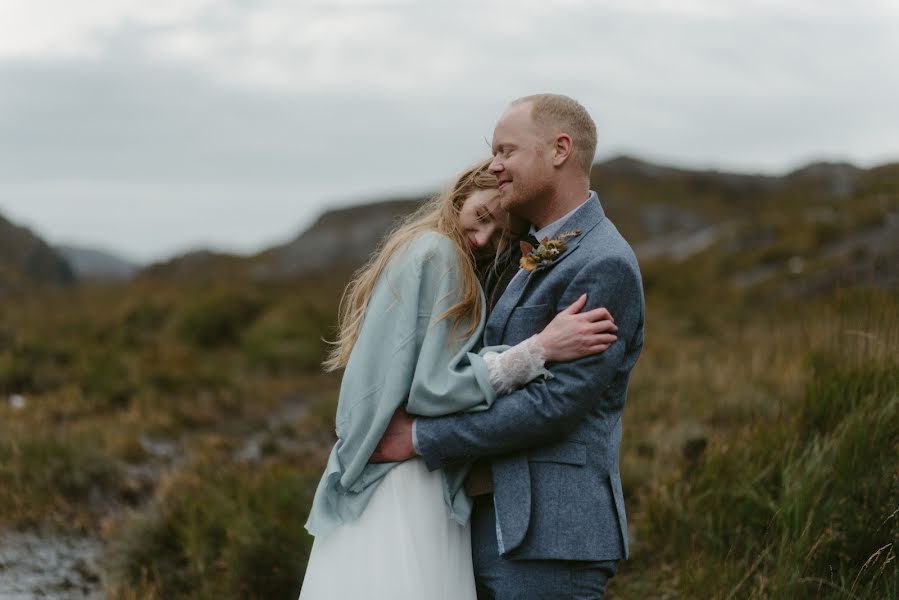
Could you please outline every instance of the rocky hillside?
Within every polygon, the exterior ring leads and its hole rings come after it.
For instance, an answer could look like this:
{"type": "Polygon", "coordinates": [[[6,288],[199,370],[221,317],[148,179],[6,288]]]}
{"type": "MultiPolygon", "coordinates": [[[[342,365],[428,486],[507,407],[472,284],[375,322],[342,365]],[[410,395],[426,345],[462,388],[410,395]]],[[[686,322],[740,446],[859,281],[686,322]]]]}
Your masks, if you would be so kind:
{"type": "Polygon", "coordinates": [[[410,213],[421,204],[424,198],[411,198],[386,201],[327,212],[309,229],[290,242],[270,249],[256,257],[252,273],[255,278],[271,278],[292,277],[338,269],[353,268],[363,263],[377,247],[387,232],[395,226],[400,218],[410,213]]]}
{"type": "Polygon", "coordinates": [[[404,216],[412,212],[424,199],[424,198],[388,200],[326,212],[308,229],[286,243],[272,247],[252,256],[243,256],[199,249],[148,266],[139,273],[139,278],[166,279],[182,282],[195,281],[206,281],[224,278],[249,279],[257,281],[290,279],[304,276],[338,272],[345,273],[362,264],[375,249],[388,231],[404,216]]]}
{"type": "MultiPolygon", "coordinates": [[[[706,252],[727,271],[722,274],[738,287],[748,287],[813,267],[831,274],[819,277],[856,277],[859,269],[868,272],[894,255],[899,224],[899,163],[864,170],[845,163],[815,163],[782,175],[737,174],[710,170],[691,170],[658,165],[628,157],[619,157],[593,166],[592,187],[598,191],[607,213],[634,247],[641,261],[669,260],[681,262],[706,252]]],[[[225,277],[274,280],[332,273],[344,274],[363,263],[399,219],[419,206],[423,197],[382,201],[328,212],[295,239],[248,258],[199,250],[146,268],[144,275],[184,281],[225,277]]]]}
{"type": "Polygon", "coordinates": [[[642,264],[651,267],[654,262],[689,263],[715,277],[716,285],[727,284],[738,290],[762,289],[778,295],[807,297],[834,287],[862,281],[888,287],[897,287],[899,252],[899,164],[889,164],[865,170],[842,163],[814,163],[781,176],[737,175],[712,171],[693,171],[661,167],[622,157],[594,167],[594,187],[599,190],[608,214],[632,243],[642,264]]]}
{"type": "Polygon", "coordinates": [[[76,274],[64,258],[44,241],[28,229],[17,225],[0,215],[0,294],[23,287],[35,285],[70,285],[76,282],[76,274]]]}
{"type": "Polygon", "coordinates": [[[71,266],[78,279],[83,280],[122,281],[132,278],[139,269],[138,265],[109,252],[86,247],[71,245],[56,245],[55,250],[64,257],[71,266]]]}
{"type": "Polygon", "coordinates": [[[141,279],[168,280],[177,282],[206,281],[219,278],[243,277],[247,272],[250,259],[236,255],[200,249],[185,253],[160,262],[152,264],[140,271],[138,275],[141,279]]]}
{"type": "Polygon", "coordinates": [[[788,204],[837,201],[851,197],[871,178],[869,173],[844,163],[815,163],[783,175],[738,174],[711,170],[688,170],[658,165],[623,156],[594,166],[591,176],[592,187],[598,191],[605,207],[625,236],[633,243],[658,240],[660,236],[692,234],[707,227],[737,218],[750,218],[759,207],[772,202],[788,204]]]}
{"type": "MultiPolygon", "coordinates": [[[[800,260],[807,266],[819,258],[830,263],[853,254],[857,261],[864,255],[869,261],[890,254],[899,224],[899,163],[865,170],[843,163],[817,163],[777,176],[691,170],[662,166],[627,157],[619,157],[594,166],[591,186],[598,191],[607,212],[644,261],[660,259],[680,261],[713,248],[719,261],[728,259],[747,268],[732,275],[738,284],[766,280],[766,275],[788,270],[790,260],[795,271],[800,260]]],[[[361,264],[400,215],[407,214],[420,203],[420,199],[377,203],[330,212],[291,242],[256,256],[255,273],[273,277],[294,276],[361,264]]]]}

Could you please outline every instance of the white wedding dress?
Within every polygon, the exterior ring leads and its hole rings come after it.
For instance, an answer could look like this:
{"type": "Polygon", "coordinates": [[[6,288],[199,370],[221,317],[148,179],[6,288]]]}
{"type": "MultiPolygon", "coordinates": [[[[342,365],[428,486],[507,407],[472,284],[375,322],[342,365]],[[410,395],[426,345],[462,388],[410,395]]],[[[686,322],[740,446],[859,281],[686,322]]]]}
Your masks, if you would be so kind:
{"type": "MultiPolygon", "coordinates": [[[[405,462],[390,470],[380,483],[362,514],[357,520],[342,524],[330,533],[315,537],[299,600],[476,600],[472,563],[469,525],[462,526],[450,518],[450,511],[444,501],[441,471],[429,472],[421,458],[405,462]]],[[[550,376],[543,366],[543,350],[533,337],[500,354],[489,352],[484,357],[489,370],[491,383],[500,396],[540,375],[550,376]]]]}

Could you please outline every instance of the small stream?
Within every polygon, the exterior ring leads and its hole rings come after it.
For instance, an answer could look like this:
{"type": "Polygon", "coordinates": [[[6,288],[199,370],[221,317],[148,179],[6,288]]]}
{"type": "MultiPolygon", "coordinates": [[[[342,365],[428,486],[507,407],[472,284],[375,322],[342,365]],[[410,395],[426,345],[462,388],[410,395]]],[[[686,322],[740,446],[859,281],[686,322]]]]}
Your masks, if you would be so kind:
{"type": "MultiPolygon", "coordinates": [[[[0,530],[0,600],[104,600],[103,543],[97,538],[71,536],[30,531],[0,530]]],[[[267,417],[265,429],[244,435],[243,443],[232,458],[237,461],[254,463],[263,459],[263,446],[274,441],[283,453],[303,450],[303,444],[283,437],[278,432],[279,427],[299,421],[307,411],[306,399],[295,397],[289,399],[277,410],[267,417]]],[[[146,463],[126,466],[126,472],[137,487],[146,488],[149,498],[164,470],[178,469],[185,463],[184,440],[160,440],[141,435],[138,442],[152,459],[146,463]]]]}
{"type": "Polygon", "coordinates": [[[37,598],[48,600],[100,600],[104,598],[101,565],[103,546],[98,539],[41,534],[30,532],[2,531],[0,535],[0,600],[30,600],[37,598]]]}

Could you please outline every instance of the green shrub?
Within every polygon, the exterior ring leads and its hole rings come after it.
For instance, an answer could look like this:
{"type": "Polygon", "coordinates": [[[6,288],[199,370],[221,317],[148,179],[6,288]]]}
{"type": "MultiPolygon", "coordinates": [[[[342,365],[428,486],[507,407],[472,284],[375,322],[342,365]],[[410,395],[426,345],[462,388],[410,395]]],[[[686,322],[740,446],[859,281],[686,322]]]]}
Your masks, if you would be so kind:
{"type": "Polygon", "coordinates": [[[85,397],[91,401],[100,403],[109,408],[121,408],[127,406],[135,390],[135,386],[132,382],[127,366],[120,357],[113,353],[105,353],[94,356],[86,361],[85,370],[80,381],[81,390],[85,397]]]}
{"type": "Polygon", "coordinates": [[[113,330],[111,334],[114,343],[129,349],[138,349],[151,343],[165,329],[172,312],[172,307],[148,300],[141,300],[126,311],[123,317],[113,324],[113,330]]]}
{"type": "Polygon", "coordinates": [[[299,370],[318,372],[326,350],[326,345],[322,340],[328,332],[328,327],[333,319],[310,306],[292,306],[272,310],[257,320],[251,328],[246,331],[243,338],[242,347],[248,362],[252,365],[272,372],[295,371],[299,370]]]}
{"type": "Polygon", "coordinates": [[[852,368],[843,367],[841,358],[825,354],[814,354],[809,361],[814,374],[798,416],[798,424],[801,432],[806,435],[821,434],[828,433],[862,403],[888,398],[891,392],[899,391],[899,370],[893,366],[883,365],[873,362],[852,368]]]}
{"type": "Polygon", "coordinates": [[[184,308],[176,318],[176,332],[179,338],[186,343],[202,348],[212,348],[236,343],[244,330],[249,327],[265,306],[257,297],[241,292],[217,292],[193,301],[184,308]]]}
{"type": "Polygon", "coordinates": [[[258,469],[209,465],[195,468],[176,477],[164,485],[153,510],[133,518],[112,534],[111,548],[114,596],[125,598],[128,590],[142,588],[144,597],[208,599],[219,598],[295,598],[298,594],[312,539],[304,530],[303,526],[318,479],[292,467],[276,465],[258,469]]]}
{"type": "Polygon", "coordinates": [[[55,439],[47,437],[36,437],[31,439],[0,439],[0,508],[0,522],[28,523],[52,520],[66,527],[74,524],[67,519],[68,513],[79,511],[76,505],[86,503],[95,491],[102,497],[114,496],[121,474],[115,460],[105,455],[96,441],[85,439],[55,439]]]}
{"type": "Polygon", "coordinates": [[[74,353],[61,341],[27,340],[14,345],[7,350],[0,352],[0,393],[42,392],[53,389],[59,385],[61,378],[60,373],[72,364],[74,353]]]}
{"type": "Polygon", "coordinates": [[[836,360],[816,355],[806,397],[794,419],[778,423],[759,423],[743,437],[732,437],[712,444],[697,467],[685,466],[684,471],[649,498],[638,538],[675,565],[680,575],[679,589],[689,597],[780,598],[867,598],[894,597],[899,589],[899,572],[894,567],[899,529],[899,473],[895,456],[899,456],[899,390],[896,367],[881,366],[876,360],[856,367],[836,368],[836,360]]]}
{"type": "Polygon", "coordinates": [[[17,357],[14,352],[7,351],[0,354],[0,393],[5,394],[24,392],[31,390],[33,378],[33,372],[31,367],[21,358],[17,357]]]}

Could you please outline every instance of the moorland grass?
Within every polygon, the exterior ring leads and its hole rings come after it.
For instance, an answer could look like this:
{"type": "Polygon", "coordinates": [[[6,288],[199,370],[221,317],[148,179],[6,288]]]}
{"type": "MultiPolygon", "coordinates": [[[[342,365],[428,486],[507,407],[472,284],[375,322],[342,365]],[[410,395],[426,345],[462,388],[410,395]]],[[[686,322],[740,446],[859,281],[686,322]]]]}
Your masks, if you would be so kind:
{"type": "MultiPolygon", "coordinates": [[[[778,330],[762,336],[760,318],[746,336],[734,336],[747,343],[742,351],[732,344],[730,351],[743,359],[734,363],[719,351],[705,367],[717,366],[742,389],[747,379],[765,383],[758,410],[746,414],[736,422],[726,418],[728,388],[722,386],[714,398],[687,377],[668,389],[674,393],[653,402],[668,405],[669,414],[706,413],[708,442],[699,456],[689,456],[687,443],[669,460],[644,473],[652,476],[649,482],[630,482],[636,496],[634,559],[625,565],[609,591],[612,598],[888,598],[899,593],[899,572],[896,568],[896,544],[899,537],[899,382],[897,301],[888,291],[851,291],[826,300],[810,302],[795,312],[784,306],[778,330]],[[691,385],[693,408],[687,408],[681,385],[691,385]],[[801,370],[802,384],[796,391],[797,369],[801,370]],[[763,410],[766,402],[777,410],[763,410]]],[[[643,387],[639,387],[629,401],[626,428],[640,438],[643,387]]],[[[645,364],[637,376],[666,379],[661,369],[645,364]]],[[[633,449],[625,454],[624,469],[635,462],[633,449]]],[[[651,420],[657,421],[666,410],[656,406],[651,420]]],[[[655,429],[641,444],[652,447],[655,429]]]]}
{"type": "Polygon", "coordinates": [[[151,505],[126,519],[109,533],[110,565],[113,582],[110,592],[112,598],[210,598],[244,598],[251,599],[292,598],[298,596],[304,566],[311,547],[311,539],[304,533],[303,524],[319,475],[294,466],[279,464],[256,468],[238,465],[223,466],[212,462],[192,465],[164,481],[151,505]]]}
{"type": "MultiPolygon", "coordinates": [[[[104,522],[102,533],[114,563],[109,581],[111,596],[123,599],[296,597],[311,539],[301,528],[333,434],[334,403],[339,378],[319,375],[327,338],[333,338],[336,304],[346,272],[327,280],[253,286],[237,281],[204,286],[172,285],[156,281],[37,294],[0,312],[0,392],[26,396],[23,410],[0,403],[0,520],[4,526],[51,525],[57,529],[101,532],[95,499],[120,496],[125,469],[150,463],[141,435],[176,443],[182,456],[164,468],[162,483],[104,522]],[[285,397],[305,397],[305,415],[278,430],[302,451],[290,455],[272,435],[264,440],[262,461],[248,465],[235,458],[245,434],[265,424],[285,397]]],[[[782,291],[788,273],[768,284],[741,291],[728,283],[736,270],[756,266],[766,255],[780,271],[793,253],[819,252],[840,238],[848,225],[780,227],[775,207],[761,207],[760,218],[774,228],[775,238],[741,256],[724,241],[678,264],[662,260],[642,264],[647,298],[646,346],[634,373],[624,417],[622,472],[633,538],[632,554],[610,586],[609,598],[875,598],[896,596],[897,483],[897,346],[899,331],[895,290],[855,282],[852,289],[827,288],[818,296],[787,297],[782,291]]]]}

